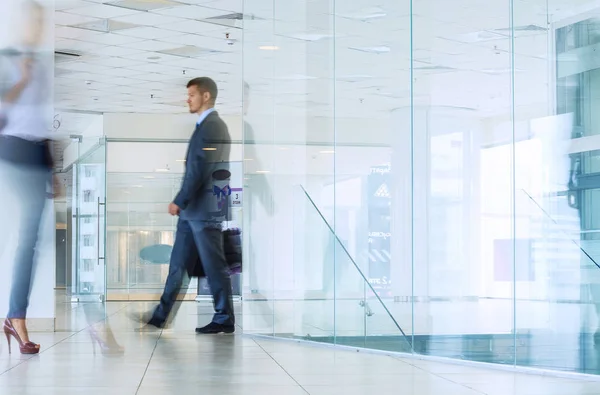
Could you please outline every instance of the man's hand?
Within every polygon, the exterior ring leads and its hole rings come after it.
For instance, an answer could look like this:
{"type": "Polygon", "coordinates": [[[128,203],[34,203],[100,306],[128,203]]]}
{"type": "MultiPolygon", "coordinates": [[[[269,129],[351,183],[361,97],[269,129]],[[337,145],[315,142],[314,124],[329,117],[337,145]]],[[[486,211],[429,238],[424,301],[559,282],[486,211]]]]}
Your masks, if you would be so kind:
{"type": "Polygon", "coordinates": [[[174,203],[170,203],[168,209],[169,214],[173,216],[176,216],[180,214],[180,208],[174,203]]]}

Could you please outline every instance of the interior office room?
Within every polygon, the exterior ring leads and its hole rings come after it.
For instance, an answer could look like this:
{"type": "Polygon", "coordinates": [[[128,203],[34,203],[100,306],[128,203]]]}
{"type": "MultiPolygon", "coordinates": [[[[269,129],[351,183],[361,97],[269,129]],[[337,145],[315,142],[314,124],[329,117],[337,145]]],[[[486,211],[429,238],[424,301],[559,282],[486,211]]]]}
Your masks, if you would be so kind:
{"type": "MultiPolygon", "coordinates": [[[[0,394],[72,393],[165,394],[199,390],[211,394],[334,394],[571,395],[600,393],[600,207],[594,206],[600,189],[600,134],[595,117],[600,89],[600,2],[592,0],[356,0],[37,0],[45,12],[41,48],[49,80],[48,130],[52,135],[55,173],[65,193],[47,203],[41,223],[27,325],[31,339],[41,344],[39,355],[24,355],[0,341],[0,394]],[[213,310],[207,280],[191,280],[172,326],[150,332],[131,319],[158,303],[167,277],[177,222],[166,210],[181,186],[189,140],[198,116],[188,112],[186,83],[199,75],[213,78],[220,91],[215,106],[231,135],[231,218],[224,226],[242,229],[243,271],[231,276],[237,329],[233,336],[198,336],[192,328],[209,323],[213,310]]],[[[0,192],[0,317],[6,317],[24,203],[5,186],[0,192]]],[[[14,51],[28,50],[19,41],[26,17],[25,0],[1,0],[0,5],[0,72],[14,51]]]]}

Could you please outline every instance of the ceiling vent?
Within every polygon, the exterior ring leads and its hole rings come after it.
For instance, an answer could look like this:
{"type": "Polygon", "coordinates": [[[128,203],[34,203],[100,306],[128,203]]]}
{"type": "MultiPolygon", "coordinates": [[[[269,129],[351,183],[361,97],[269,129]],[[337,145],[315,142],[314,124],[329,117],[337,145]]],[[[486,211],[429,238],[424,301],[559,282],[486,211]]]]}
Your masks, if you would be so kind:
{"type": "Polygon", "coordinates": [[[54,57],[55,63],[65,62],[70,61],[76,60],[77,58],[81,57],[82,54],[76,51],[64,50],[58,50],[54,52],[54,57]]]}
{"type": "Polygon", "coordinates": [[[447,73],[456,71],[460,70],[455,68],[446,66],[428,65],[430,66],[422,66],[414,67],[413,70],[414,72],[418,72],[422,74],[434,74],[447,73]]]}
{"type": "Polygon", "coordinates": [[[133,10],[142,11],[150,11],[170,7],[178,6],[185,4],[180,2],[171,0],[120,0],[116,1],[112,1],[104,4],[106,5],[133,10]]]}
{"type": "Polygon", "coordinates": [[[540,26],[534,25],[525,25],[521,26],[517,26],[512,28],[508,28],[496,29],[495,31],[501,32],[505,32],[509,33],[514,30],[516,32],[544,32],[548,30],[549,29],[540,26]]]}
{"type": "Polygon", "coordinates": [[[74,25],[72,27],[81,29],[107,33],[124,30],[139,27],[141,26],[139,25],[122,22],[119,22],[107,19],[102,20],[74,25]]]}
{"type": "Polygon", "coordinates": [[[263,18],[259,18],[253,15],[249,15],[241,13],[232,13],[208,18],[201,20],[204,22],[210,23],[233,28],[242,29],[244,20],[264,20],[263,18]]]}
{"type": "Polygon", "coordinates": [[[389,47],[385,46],[376,46],[372,47],[349,47],[350,50],[354,50],[356,51],[369,53],[376,54],[381,54],[388,53],[392,50],[389,47]]]}

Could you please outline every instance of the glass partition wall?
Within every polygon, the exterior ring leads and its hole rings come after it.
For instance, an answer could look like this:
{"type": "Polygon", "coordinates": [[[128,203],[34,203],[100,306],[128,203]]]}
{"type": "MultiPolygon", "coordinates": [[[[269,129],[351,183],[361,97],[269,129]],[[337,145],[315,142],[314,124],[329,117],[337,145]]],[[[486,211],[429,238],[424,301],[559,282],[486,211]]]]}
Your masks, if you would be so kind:
{"type": "Polygon", "coordinates": [[[106,145],[103,139],[100,139],[97,144],[93,145],[88,152],[80,156],[72,167],[73,185],[71,189],[71,233],[72,243],[70,243],[73,269],[71,273],[72,277],[70,291],[72,301],[93,302],[101,302],[105,300],[106,283],[105,260],[105,228],[106,214],[105,210],[106,196],[105,174],[106,154],[106,145]]]}
{"type": "Polygon", "coordinates": [[[600,374],[600,360],[594,346],[600,343],[600,261],[595,196],[600,187],[597,159],[599,147],[594,119],[595,92],[599,12],[590,1],[429,0],[421,1],[273,1],[244,0],[243,74],[245,83],[244,114],[244,213],[245,223],[244,330],[250,333],[501,364],[600,374]]]}
{"type": "MultiPolygon", "coordinates": [[[[130,141],[109,141],[107,145],[108,160],[107,165],[107,290],[108,300],[159,300],[168,272],[168,263],[170,252],[148,257],[142,251],[162,246],[173,246],[176,223],[176,219],[168,214],[167,207],[177,192],[180,186],[187,143],[182,141],[168,141],[152,142],[140,140],[130,141]]],[[[189,298],[193,299],[196,294],[196,286],[190,285],[189,298]]]]}
{"type": "MultiPolygon", "coordinates": [[[[168,214],[167,208],[179,190],[184,170],[184,159],[188,145],[187,141],[108,140],[107,148],[106,184],[107,188],[106,221],[107,300],[113,301],[128,300],[143,301],[158,300],[162,293],[168,272],[168,266],[178,218],[168,214]]],[[[237,143],[232,146],[231,162],[232,174],[231,185],[233,194],[232,220],[225,225],[232,227],[242,227],[242,195],[241,144],[237,143]]],[[[198,287],[197,281],[192,279],[184,299],[191,300],[206,296],[205,286],[198,287]]],[[[234,289],[236,297],[240,295],[239,285],[234,289]]],[[[234,285],[239,284],[239,274],[234,279],[234,285]]]]}

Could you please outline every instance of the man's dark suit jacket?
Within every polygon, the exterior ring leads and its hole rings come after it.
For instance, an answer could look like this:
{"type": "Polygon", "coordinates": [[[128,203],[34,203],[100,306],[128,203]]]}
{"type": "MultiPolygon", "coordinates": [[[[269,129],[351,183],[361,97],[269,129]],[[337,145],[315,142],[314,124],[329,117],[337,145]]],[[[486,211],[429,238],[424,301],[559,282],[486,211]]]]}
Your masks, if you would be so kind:
{"type": "Polygon", "coordinates": [[[227,203],[220,211],[216,206],[216,199],[213,189],[213,177],[220,171],[229,171],[229,159],[231,147],[231,139],[226,125],[219,116],[217,112],[213,111],[196,128],[190,140],[186,156],[185,171],[180,191],[173,202],[181,209],[180,220],[205,221],[212,223],[219,224],[229,217],[229,208],[227,203]]]}
{"type": "MultiPolygon", "coordinates": [[[[216,208],[216,197],[213,190],[213,180],[215,172],[229,170],[229,159],[231,147],[231,139],[226,125],[219,116],[217,112],[213,110],[196,128],[190,140],[186,157],[184,176],[180,190],[173,202],[180,208],[180,220],[197,221],[205,222],[207,226],[211,226],[220,229],[221,223],[229,217],[229,205],[225,204],[221,211],[216,208]]],[[[204,271],[196,249],[195,254],[186,264],[189,275],[195,277],[204,277],[204,271]]]]}

